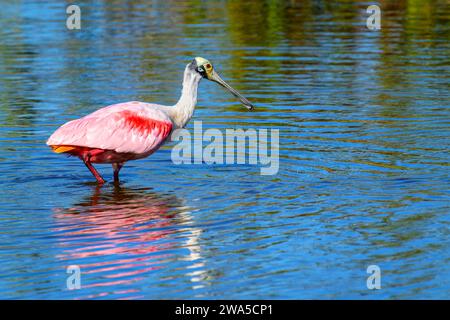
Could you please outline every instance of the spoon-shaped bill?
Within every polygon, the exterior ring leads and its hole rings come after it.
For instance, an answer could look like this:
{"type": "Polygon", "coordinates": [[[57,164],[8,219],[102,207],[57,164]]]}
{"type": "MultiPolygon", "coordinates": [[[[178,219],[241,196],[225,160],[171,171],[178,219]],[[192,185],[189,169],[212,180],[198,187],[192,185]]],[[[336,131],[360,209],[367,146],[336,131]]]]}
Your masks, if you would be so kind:
{"type": "Polygon", "coordinates": [[[254,108],[253,104],[249,101],[236,90],[229,85],[219,76],[217,72],[215,72],[210,76],[209,80],[213,81],[219,84],[225,88],[229,91],[236,97],[240,100],[245,107],[250,110],[253,110],[254,108]]]}

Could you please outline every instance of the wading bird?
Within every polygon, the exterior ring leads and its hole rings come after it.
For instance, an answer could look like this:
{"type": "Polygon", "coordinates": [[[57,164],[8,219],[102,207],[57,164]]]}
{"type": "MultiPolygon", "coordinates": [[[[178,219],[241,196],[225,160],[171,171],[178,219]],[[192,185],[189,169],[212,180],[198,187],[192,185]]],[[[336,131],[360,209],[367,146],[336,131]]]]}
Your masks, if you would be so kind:
{"type": "Polygon", "coordinates": [[[114,181],[119,182],[119,172],[125,162],[147,157],[157,150],[163,143],[169,139],[173,130],[184,127],[192,117],[197,100],[197,91],[199,82],[203,78],[213,81],[224,87],[240,100],[247,109],[252,110],[253,106],[247,99],[221,79],[209,61],[201,57],[197,57],[185,67],[182,92],[178,102],[173,106],[166,106],[135,101],[111,105],[100,109],[82,118],[67,122],[55,131],[46,142],[56,153],[63,153],[80,158],[101,185],[105,181],[93,166],[92,163],[111,163],[114,171],[114,181]]]}

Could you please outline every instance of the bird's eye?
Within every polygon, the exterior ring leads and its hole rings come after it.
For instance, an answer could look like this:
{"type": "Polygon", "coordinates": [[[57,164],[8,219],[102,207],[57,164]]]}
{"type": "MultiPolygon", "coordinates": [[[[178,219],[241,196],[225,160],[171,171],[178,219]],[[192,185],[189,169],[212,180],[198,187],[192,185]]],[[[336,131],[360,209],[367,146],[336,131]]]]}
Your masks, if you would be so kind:
{"type": "Polygon", "coordinates": [[[211,69],[212,65],[211,67],[211,64],[207,64],[206,67],[207,69],[211,69]]]}

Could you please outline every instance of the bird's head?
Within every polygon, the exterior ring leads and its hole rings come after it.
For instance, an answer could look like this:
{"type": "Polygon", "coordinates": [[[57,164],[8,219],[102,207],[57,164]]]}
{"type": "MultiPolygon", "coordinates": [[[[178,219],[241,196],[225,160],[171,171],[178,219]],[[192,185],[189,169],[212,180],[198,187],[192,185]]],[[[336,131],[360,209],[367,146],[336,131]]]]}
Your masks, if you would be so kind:
{"type": "Polygon", "coordinates": [[[201,57],[195,57],[189,66],[190,69],[200,74],[204,78],[211,81],[218,83],[229,91],[236,97],[240,100],[245,107],[250,110],[253,110],[254,108],[253,104],[251,103],[243,96],[236,90],[226,83],[219,75],[215,70],[212,64],[207,60],[201,57]]]}

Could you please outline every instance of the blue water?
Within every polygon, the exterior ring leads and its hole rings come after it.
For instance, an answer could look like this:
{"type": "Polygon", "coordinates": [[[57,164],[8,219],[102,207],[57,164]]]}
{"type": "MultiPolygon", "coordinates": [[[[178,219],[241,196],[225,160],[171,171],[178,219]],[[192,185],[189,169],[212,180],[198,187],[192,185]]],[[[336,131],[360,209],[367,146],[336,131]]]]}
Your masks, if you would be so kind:
{"type": "MultiPolygon", "coordinates": [[[[0,299],[201,299],[232,298],[343,299],[448,298],[450,293],[449,188],[449,20],[450,12],[445,0],[431,4],[402,1],[382,5],[382,30],[372,32],[365,27],[367,2],[331,3],[319,1],[240,1],[225,2],[119,1],[96,1],[82,6],[82,29],[70,31],[65,28],[65,5],[58,2],[31,4],[2,2],[0,16],[0,287],[0,299]],[[280,130],[280,169],[276,175],[262,176],[258,165],[175,165],[171,160],[171,145],[167,145],[149,158],[127,163],[121,173],[122,183],[118,187],[110,182],[99,188],[80,160],[52,153],[44,142],[61,124],[113,103],[136,100],[173,105],[179,97],[183,68],[195,55],[209,58],[223,77],[257,106],[255,112],[248,112],[219,86],[204,80],[200,85],[198,106],[193,120],[202,120],[204,129],[251,128],[280,130]],[[378,265],[381,271],[381,290],[369,290],[366,285],[368,265],[378,265]],[[68,290],[66,268],[76,264],[81,269],[81,289],[68,290]]],[[[96,166],[105,178],[111,182],[112,172],[110,165],[96,166]]]]}

